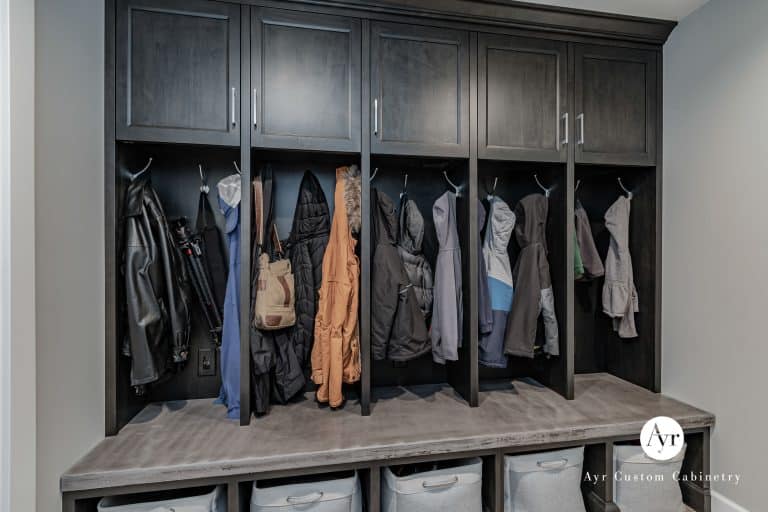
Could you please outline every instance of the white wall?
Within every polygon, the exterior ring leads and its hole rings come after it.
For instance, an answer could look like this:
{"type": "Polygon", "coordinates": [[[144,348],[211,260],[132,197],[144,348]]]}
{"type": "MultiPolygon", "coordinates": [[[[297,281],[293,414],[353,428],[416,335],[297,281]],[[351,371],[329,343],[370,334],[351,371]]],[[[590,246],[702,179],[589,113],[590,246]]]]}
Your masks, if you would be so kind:
{"type": "Polygon", "coordinates": [[[768,3],[764,0],[714,0],[681,22],[665,48],[665,86],[663,292],[663,392],[692,403],[718,415],[712,446],[713,472],[739,472],[742,476],[741,486],[715,484],[715,490],[752,511],[764,510],[764,460],[768,450],[765,434],[768,417],[765,394],[768,369],[768,336],[765,329],[768,311],[768,142],[768,3]]]}
{"type": "Polygon", "coordinates": [[[35,385],[35,329],[34,220],[35,208],[34,185],[34,68],[34,4],[26,0],[0,0],[0,80],[4,81],[0,89],[0,196],[0,265],[0,381],[0,425],[3,466],[0,472],[0,509],[15,512],[35,511],[35,385]]]}
{"type": "Polygon", "coordinates": [[[36,143],[37,341],[37,480],[38,512],[59,511],[59,475],[104,436],[104,297],[103,148],[104,0],[36,0],[36,143]]]}

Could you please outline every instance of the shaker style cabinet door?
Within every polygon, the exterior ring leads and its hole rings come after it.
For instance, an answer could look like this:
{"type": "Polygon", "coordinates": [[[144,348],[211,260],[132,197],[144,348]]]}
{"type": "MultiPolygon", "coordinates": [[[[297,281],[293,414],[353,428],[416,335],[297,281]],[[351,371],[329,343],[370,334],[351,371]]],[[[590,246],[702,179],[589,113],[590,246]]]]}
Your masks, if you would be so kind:
{"type": "Polygon", "coordinates": [[[239,146],[240,86],[240,7],[231,4],[201,0],[118,0],[116,45],[117,109],[117,135],[119,139],[149,141],[239,146]]]}
{"type": "Polygon", "coordinates": [[[582,45],[576,44],[575,49],[575,104],[576,158],[578,163],[644,165],[653,165],[656,160],[657,106],[657,57],[655,52],[631,49],[582,45]]]}
{"type": "Polygon", "coordinates": [[[540,161],[564,161],[568,158],[566,149],[569,142],[569,113],[567,103],[567,62],[568,48],[566,43],[545,40],[481,34],[478,41],[478,103],[478,149],[480,158],[540,161]]]}
{"type": "Polygon", "coordinates": [[[359,152],[361,144],[361,26],[360,20],[347,18],[254,7],[252,17],[252,88],[251,92],[253,145],[260,147],[359,152]]]}
{"type": "Polygon", "coordinates": [[[371,147],[373,153],[427,156],[468,157],[469,151],[469,36],[466,32],[418,26],[373,22],[371,42],[371,147]]]}

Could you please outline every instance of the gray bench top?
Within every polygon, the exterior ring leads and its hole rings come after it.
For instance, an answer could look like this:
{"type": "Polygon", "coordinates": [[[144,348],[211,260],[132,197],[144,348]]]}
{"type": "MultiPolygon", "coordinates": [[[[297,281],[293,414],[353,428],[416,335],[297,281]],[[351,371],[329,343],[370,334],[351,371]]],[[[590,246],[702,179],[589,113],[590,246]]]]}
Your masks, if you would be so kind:
{"type": "Polygon", "coordinates": [[[225,409],[209,400],[196,400],[149,405],[116,436],[103,440],[61,477],[61,491],[68,492],[216,477],[229,477],[247,474],[470,451],[584,441],[639,434],[644,423],[653,417],[662,415],[676,418],[686,430],[714,426],[714,415],[673,399],[653,393],[607,374],[590,374],[576,376],[574,401],[567,401],[551,390],[528,381],[514,381],[514,386],[481,392],[479,408],[471,408],[448,386],[420,386],[379,390],[371,417],[363,417],[353,402],[337,412],[320,407],[311,399],[287,406],[275,406],[266,417],[252,419],[251,425],[244,427],[225,418],[225,409]]]}

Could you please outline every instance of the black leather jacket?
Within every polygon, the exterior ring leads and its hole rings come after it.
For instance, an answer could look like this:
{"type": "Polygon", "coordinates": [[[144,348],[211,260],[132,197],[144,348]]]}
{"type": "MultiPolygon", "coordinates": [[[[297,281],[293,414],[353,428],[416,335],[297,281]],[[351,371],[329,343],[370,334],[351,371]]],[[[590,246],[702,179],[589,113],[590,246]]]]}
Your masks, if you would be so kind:
{"type": "Polygon", "coordinates": [[[186,361],[188,354],[190,322],[188,293],[185,288],[184,268],[171,234],[159,199],[148,177],[140,177],[130,184],[126,193],[124,217],[123,266],[126,300],[127,339],[123,350],[132,358],[131,385],[138,387],[154,382],[162,377],[171,362],[178,363],[186,361]]]}

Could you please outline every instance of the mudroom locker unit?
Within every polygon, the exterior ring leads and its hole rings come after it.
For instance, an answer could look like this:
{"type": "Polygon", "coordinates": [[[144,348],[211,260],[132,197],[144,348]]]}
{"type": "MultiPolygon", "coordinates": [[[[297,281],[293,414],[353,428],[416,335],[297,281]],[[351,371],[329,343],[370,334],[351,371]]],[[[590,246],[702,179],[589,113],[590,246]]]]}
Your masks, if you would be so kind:
{"type": "MultiPolygon", "coordinates": [[[[613,444],[635,440],[644,421],[662,413],[678,418],[690,436],[685,468],[706,473],[712,415],[661,396],[661,338],[662,46],[675,23],[505,1],[359,0],[107,0],[105,108],[106,311],[106,434],[109,438],[62,477],[65,511],[92,511],[101,496],[152,493],[167,497],[224,484],[229,510],[247,510],[252,481],[357,469],[367,510],[379,511],[380,478],[388,465],[481,456],[483,463],[483,499],[486,510],[502,511],[504,455],[585,445],[584,470],[612,472],[613,444]],[[347,403],[338,411],[318,408],[308,368],[304,368],[307,398],[273,405],[265,416],[254,411],[252,329],[253,179],[269,167],[274,182],[273,211],[278,239],[289,237],[304,171],[312,171],[333,215],[336,169],[351,166],[360,168],[362,222],[355,249],[360,262],[359,305],[360,379],[343,387],[347,403]],[[194,219],[201,190],[208,190],[220,233],[234,233],[216,205],[216,183],[225,178],[241,182],[237,246],[222,242],[230,262],[239,258],[239,428],[226,418],[226,408],[211,403],[220,393],[224,356],[194,300],[190,300],[188,360],[137,393],[123,345],[130,328],[124,314],[131,298],[123,282],[123,228],[126,190],[141,171],[152,184],[168,218],[194,219]],[[374,320],[380,309],[372,282],[377,197],[387,195],[398,211],[406,199],[424,216],[418,249],[433,270],[442,249],[433,217],[433,205],[446,194],[455,198],[458,358],[440,364],[430,352],[406,361],[375,357],[374,320]],[[487,271],[482,247],[494,221],[486,218],[502,203],[541,238],[531,242],[523,229],[507,233],[506,253],[512,266],[535,244],[549,267],[550,314],[528,318],[525,333],[505,333],[530,343],[530,358],[497,354],[504,362],[488,365],[481,354],[488,333],[481,332],[481,278],[487,271]],[[594,275],[582,275],[577,227],[589,226],[599,263],[630,253],[632,258],[624,318],[632,317],[635,331],[606,315],[603,296],[616,279],[613,265],[594,275]],[[181,444],[199,446],[183,456],[163,450],[133,466],[124,448],[146,428],[175,447],[179,436],[192,436],[181,444]],[[233,452],[210,450],[228,439],[237,447],[233,452]],[[628,237],[617,242],[616,223],[628,237]]],[[[589,510],[616,510],[611,485],[583,488],[589,510]]],[[[682,486],[687,503],[697,510],[709,510],[708,486],[682,486]]]]}

